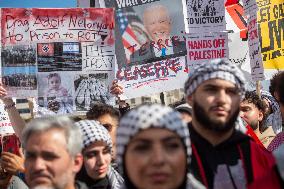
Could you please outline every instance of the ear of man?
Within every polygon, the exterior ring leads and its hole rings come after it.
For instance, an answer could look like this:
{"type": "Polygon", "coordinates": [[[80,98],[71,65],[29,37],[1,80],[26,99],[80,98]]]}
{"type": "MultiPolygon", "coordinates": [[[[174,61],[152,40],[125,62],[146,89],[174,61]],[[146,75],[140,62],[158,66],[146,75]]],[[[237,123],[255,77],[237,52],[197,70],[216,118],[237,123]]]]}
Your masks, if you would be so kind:
{"type": "Polygon", "coordinates": [[[78,153],[73,159],[73,171],[75,174],[79,172],[83,164],[83,155],[80,153],[78,153]]]}
{"type": "Polygon", "coordinates": [[[187,97],[187,102],[192,108],[193,106],[193,99],[192,95],[188,96],[187,97]]]}

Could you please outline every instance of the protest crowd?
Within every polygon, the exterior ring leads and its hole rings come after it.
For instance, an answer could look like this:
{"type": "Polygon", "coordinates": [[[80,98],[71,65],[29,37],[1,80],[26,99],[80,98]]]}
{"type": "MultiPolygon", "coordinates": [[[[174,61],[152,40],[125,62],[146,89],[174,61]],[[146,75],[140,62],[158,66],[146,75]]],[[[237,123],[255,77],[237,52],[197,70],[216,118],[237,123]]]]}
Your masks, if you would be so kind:
{"type": "MultiPolygon", "coordinates": [[[[284,114],[284,93],[283,88],[284,72],[280,72],[272,78],[270,88],[272,93],[264,92],[260,96],[254,91],[247,91],[244,86],[245,81],[240,69],[224,59],[217,59],[196,68],[194,74],[190,75],[185,84],[185,102],[176,103],[172,107],[159,104],[143,104],[132,109],[116,108],[106,104],[95,104],[86,114],[86,119],[78,121],[67,116],[60,115],[44,116],[32,119],[28,124],[21,118],[12,99],[7,96],[5,86],[1,85],[0,94],[16,134],[22,144],[17,154],[2,151],[1,158],[1,188],[41,188],[64,189],[75,188],[79,189],[90,188],[141,188],[145,189],[158,188],[283,188],[283,160],[284,146],[282,117],[279,125],[273,125],[273,120],[268,118],[276,113],[284,114]]],[[[119,96],[123,93],[123,87],[115,80],[111,88],[112,93],[119,96]]]]}
{"type": "MultiPolygon", "coordinates": [[[[80,74],[76,75],[79,90],[73,90],[66,84],[74,82],[71,75],[56,72],[44,73],[41,82],[46,84],[45,88],[41,86],[43,95],[39,99],[50,98],[48,110],[44,111],[44,107],[38,107],[37,112],[32,109],[39,104],[34,104],[30,111],[35,114],[28,121],[22,118],[9,91],[12,88],[16,98],[18,86],[28,90],[38,87],[38,75],[25,73],[3,75],[0,85],[0,98],[3,108],[10,121],[13,134],[0,134],[0,189],[207,189],[277,189],[284,188],[284,71],[277,71],[270,80],[269,92],[259,88],[247,89],[247,78],[238,65],[231,62],[228,57],[222,57],[227,53],[226,49],[216,49],[223,47],[227,41],[220,33],[217,46],[213,48],[213,34],[205,41],[199,43],[201,48],[210,46],[211,50],[203,51],[203,56],[199,56],[202,51],[195,51],[194,59],[207,59],[188,69],[182,70],[186,75],[186,80],[182,82],[184,94],[183,98],[168,105],[164,103],[143,103],[131,108],[125,100],[125,93],[130,87],[123,84],[117,75],[108,86],[103,83],[110,78],[108,73],[80,74]],[[85,111],[83,116],[77,116],[73,110],[72,93],[76,93],[76,100],[85,111]],[[59,111],[63,102],[68,106],[68,111],[59,111]],[[116,98],[116,104],[107,103],[112,97],[116,98]],[[212,55],[218,51],[222,51],[218,56],[212,55]]],[[[173,28],[167,6],[156,5],[145,9],[142,21],[151,41],[139,46],[133,46],[133,51],[127,60],[128,64],[141,68],[141,73],[136,72],[132,79],[148,77],[146,67],[154,61],[167,61],[165,70],[160,66],[154,65],[156,72],[149,76],[170,77],[170,71],[181,72],[181,66],[170,60],[176,54],[180,56],[190,55],[184,41],[169,37],[173,28]]],[[[35,58],[31,47],[27,56],[20,56],[25,52],[20,49],[2,51],[2,65],[10,70],[15,66],[29,65],[35,58]]],[[[193,0],[191,7],[195,16],[204,16],[200,23],[207,21],[214,24],[222,21],[224,17],[212,17],[218,3],[208,6],[209,1],[193,0]],[[198,12],[202,6],[204,12],[198,12]]],[[[80,52],[77,44],[65,43],[62,52],[67,51],[69,56],[80,52]]],[[[54,56],[54,48],[51,43],[42,45],[46,48],[42,56],[47,59],[54,56]]],[[[106,34],[102,42],[114,45],[112,40],[106,34]]],[[[57,21],[62,24],[68,19],[63,17],[57,21]]],[[[86,55],[97,50],[92,46],[86,55]]],[[[124,73],[129,76],[130,71],[125,68],[124,73]]],[[[79,57],[76,64],[81,65],[82,61],[79,57]]],[[[194,23],[195,18],[188,19],[194,23]]],[[[128,1],[134,4],[139,1],[128,1]]],[[[133,87],[132,93],[137,93],[133,87]]],[[[73,27],[74,31],[80,30],[73,27]]],[[[83,15],[89,15],[87,11],[83,15]]]]}

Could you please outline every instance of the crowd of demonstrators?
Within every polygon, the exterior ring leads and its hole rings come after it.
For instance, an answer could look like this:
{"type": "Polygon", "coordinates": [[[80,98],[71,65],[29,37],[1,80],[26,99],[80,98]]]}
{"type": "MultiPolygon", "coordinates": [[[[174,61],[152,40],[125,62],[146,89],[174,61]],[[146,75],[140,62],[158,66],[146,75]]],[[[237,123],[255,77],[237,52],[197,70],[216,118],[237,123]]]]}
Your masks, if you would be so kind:
{"type": "Polygon", "coordinates": [[[11,74],[13,75],[9,75],[2,77],[2,80],[5,85],[13,87],[30,87],[35,88],[37,80],[36,79],[36,75],[18,74],[11,74]]]}
{"type": "Polygon", "coordinates": [[[106,128],[98,122],[93,120],[82,120],[74,124],[79,127],[83,136],[83,145],[84,145],[82,153],[83,153],[84,164],[81,170],[77,176],[77,179],[82,181],[87,184],[88,187],[94,189],[119,189],[123,183],[123,180],[119,173],[113,168],[111,164],[112,154],[112,150],[113,146],[111,137],[108,132],[106,128]]]}
{"type": "Polygon", "coordinates": [[[12,49],[4,49],[2,52],[2,57],[3,65],[6,66],[16,66],[31,65],[35,65],[36,61],[36,56],[35,52],[33,48],[28,48],[24,49],[20,48],[18,49],[14,48],[12,49]]]}
{"type": "Polygon", "coordinates": [[[217,59],[196,68],[185,83],[185,91],[188,103],[192,106],[193,114],[192,122],[188,127],[190,132],[190,136],[193,152],[190,167],[194,176],[208,188],[281,188],[281,181],[277,171],[274,157],[267,151],[254,142],[251,138],[240,132],[235,130],[235,123],[239,113],[239,107],[245,92],[244,83],[244,77],[240,69],[226,60],[217,59]]]}
{"type": "Polygon", "coordinates": [[[246,91],[245,96],[240,105],[240,117],[245,120],[248,125],[252,128],[257,137],[263,145],[267,148],[271,141],[274,139],[275,135],[274,130],[273,132],[272,126],[268,126],[264,127],[265,122],[267,115],[266,107],[267,107],[265,103],[261,98],[255,91],[246,91]]]}
{"type": "MultiPolygon", "coordinates": [[[[27,126],[20,116],[12,99],[8,97],[5,88],[0,83],[0,98],[3,102],[16,134],[22,141],[25,153],[24,157],[2,152],[0,171],[0,186],[13,188],[20,183],[18,188],[25,189],[25,182],[30,189],[43,188],[70,189],[101,188],[105,189],[134,188],[147,189],[156,188],[170,189],[191,188],[284,188],[281,174],[284,170],[271,153],[254,141],[259,139],[261,143],[271,151],[278,148],[284,152],[284,147],[278,147],[283,143],[282,120],[279,127],[274,120],[277,111],[284,116],[284,72],[279,73],[272,80],[273,97],[267,93],[262,92],[261,98],[257,96],[256,92],[246,92],[244,86],[245,81],[240,69],[224,59],[217,59],[195,68],[185,84],[186,101],[176,105],[172,108],[156,104],[146,104],[129,110],[130,108],[121,111],[111,106],[104,104],[95,104],[86,114],[87,119],[75,123],[68,117],[54,115],[33,119],[27,126]],[[253,139],[235,128],[240,117],[246,122],[255,135],[253,139]],[[272,128],[280,133],[269,143],[273,136],[272,128]],[[25,176],[20,178],[18,172],[24,172],[25,176]]],[[[110,89],[111,93],[116,95],[122,103],[125,103],[123,96],[123,87],[115,80],[110,89]]]]}

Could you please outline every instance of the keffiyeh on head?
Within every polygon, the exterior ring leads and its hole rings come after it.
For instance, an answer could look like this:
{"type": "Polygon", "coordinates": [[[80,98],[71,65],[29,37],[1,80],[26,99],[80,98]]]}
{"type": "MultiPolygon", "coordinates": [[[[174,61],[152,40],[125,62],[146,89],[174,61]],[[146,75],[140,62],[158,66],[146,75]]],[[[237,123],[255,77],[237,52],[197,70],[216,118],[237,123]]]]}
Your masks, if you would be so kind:
{"type": "Polygon", "coordinates": [[[81,132],[83,136],[83,142],[84,148],[88,147],[91,144],[98,141],[103,141],[111,151],[112,147],[112,143],[111,138],[106,128],[99,123],[98,121],[92,120],[82,120],[80,121],[75,123],[75,125],[79,127],[81,132]]]}
{"type": "Polygon", "coordinates": [[[279,110],[280,108],[280,107],[275,98],[267,91],[262,90],[259,92],[261,92],[261,96],[262,100],[263,98],[269,101],[270,107],[271,105],[272,112],[275,112],[279,110]]]}
{"type": "Polygon", "coordinates": [[[272,126],[273,130],[274,130],[275,134],[282,132],[282,118],[281,114],[280,107],[276,100],[269,92],[263,90],[262,89],[261,94],[262,99],[266,99],[269,103],[270,107],[271,105],[272,112],[273,113],[269,114],[264,123],[265,126],[267,127],[272,126]]]}
{"type": "Polygon", "coordinates": [[[199,85],[208,80],[213,79],[221,79],[232,82],[233,83],[238,87],[241,93],[242,98],[245,92],[245,80],[244,76],[242,72],[236,65],[229,62],[228,60],[224,59],[214,59],[216,60],[211,60],[210,62],[203,64],[195,68],[192,72],[185,84],[185,92],[187,96],[189,96],[196,90],[199,85]]]}
{"type": "Polygon", "coordinates": [[[171,108],[157,104],[150,105],[143,105],[129,111],[126,115],[121,118],[117,133],[117,160],[121,173],[123,173],[123,158],[125,151],[127,145],[131,138],[136,135],[139,131],[144,130],[150,128],[164,128],[169,130],[177,134],[182,140],[186,148],[186,152],[189,164],[189,158],[191,154],[191,149],[188,129],[185,123],[182,121],[180,113],[179,113],[171,108]]]}

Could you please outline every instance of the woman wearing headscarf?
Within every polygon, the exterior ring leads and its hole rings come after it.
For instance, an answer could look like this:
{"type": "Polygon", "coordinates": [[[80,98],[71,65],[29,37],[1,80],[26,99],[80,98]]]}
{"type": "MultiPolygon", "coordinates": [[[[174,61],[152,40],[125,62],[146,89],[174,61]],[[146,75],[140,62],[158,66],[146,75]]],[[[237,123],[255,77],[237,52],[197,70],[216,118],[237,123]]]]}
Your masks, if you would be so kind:
{"type": "Polygon", "coordinates": [[[188,130],[185,123],[181,120],[181,114],[169,107],[166,107],[156,104],[150,105],[143,105],[131,110],[125,115],[121,119],[117,132],[117,160],[120,172],[123,175],[125,182],[123,189],[177,189],[200,188],[204,187],[194,179],[192,175],[188,173],[188,166],[190,161],[191,149],[188,130]]]}
{"type": "Polygon", "coordinates": [[[106,128],[102,126],[99,122],[92,120],[82,120],[75,123],[80,129],[83,136],[83,143],[84,147],[82,152],[84,160],[84,164],[81,171],[77,176],[77,179],[83,182],[85,182],[90,189],[120,189],[123,183],[123,180],[119,173],[111,166],[112,148],[112,143],[111,138],[106,128]]]}

